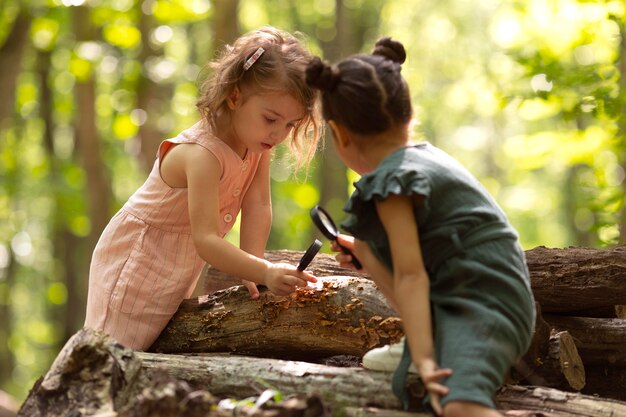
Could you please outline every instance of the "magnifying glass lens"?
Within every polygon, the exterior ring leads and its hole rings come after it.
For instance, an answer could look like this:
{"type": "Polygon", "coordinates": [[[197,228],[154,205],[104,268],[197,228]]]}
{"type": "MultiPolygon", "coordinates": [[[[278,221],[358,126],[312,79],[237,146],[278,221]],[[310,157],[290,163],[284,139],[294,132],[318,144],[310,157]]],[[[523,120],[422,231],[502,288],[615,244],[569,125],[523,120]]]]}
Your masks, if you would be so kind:
{"type": "Polygon", "coordinates": [[[323,225],[327,230],[330,233],[334,236],[338,236],[338,231],[335,224],[334,223],[324,212],[320,211],[319,213],[319,217],[323,225]]]}

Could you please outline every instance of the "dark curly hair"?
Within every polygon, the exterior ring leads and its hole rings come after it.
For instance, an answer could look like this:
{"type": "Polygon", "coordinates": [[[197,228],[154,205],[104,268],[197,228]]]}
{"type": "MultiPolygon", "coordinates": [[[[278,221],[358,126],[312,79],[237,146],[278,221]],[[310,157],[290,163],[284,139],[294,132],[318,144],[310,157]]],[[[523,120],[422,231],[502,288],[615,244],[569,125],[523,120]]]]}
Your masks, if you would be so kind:
{"type": "Polygon", "coordinates": [[[380,133],[397,125],[408,123],[412,117],[412,109],[408,85],[401,74],[401,65],[406,59],[405,47],[399,42],[386,37],[378,40],[371,55],[361,54],[350,56],[333,66],[315,57],[308,65],[306,71],[306,82],[312,87],[322,91],[322,111],[324,119],[336,121],[357,134],[373,134],[380,133]]]}

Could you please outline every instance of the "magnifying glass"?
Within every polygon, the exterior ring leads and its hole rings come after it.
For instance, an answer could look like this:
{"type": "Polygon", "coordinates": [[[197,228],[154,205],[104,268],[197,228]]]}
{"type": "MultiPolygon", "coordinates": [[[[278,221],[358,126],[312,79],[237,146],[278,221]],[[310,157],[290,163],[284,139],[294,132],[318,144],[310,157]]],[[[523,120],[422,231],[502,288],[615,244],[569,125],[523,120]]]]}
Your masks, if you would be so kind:
{"type": "Polygon", "coordinates": [[[352,256],[352,263],[357,270],[363,269],[359,261],[349,249],[343,246],[338,242],[337,237],[339,235],[339,231],[331,217],[321,206],[315,205],[310,211],[310,215],[314,223],[325,237],[337,243],[343,253],[348,254],[352,256]]]}
{"type": "Polygon", "coordinates": [[[303,271],[307,268],[310,263],[314,258],[319,251],[322,246],[322,242],[316,239],[309,247],[301,259],[297,267],[298,270],[303,271]]]}

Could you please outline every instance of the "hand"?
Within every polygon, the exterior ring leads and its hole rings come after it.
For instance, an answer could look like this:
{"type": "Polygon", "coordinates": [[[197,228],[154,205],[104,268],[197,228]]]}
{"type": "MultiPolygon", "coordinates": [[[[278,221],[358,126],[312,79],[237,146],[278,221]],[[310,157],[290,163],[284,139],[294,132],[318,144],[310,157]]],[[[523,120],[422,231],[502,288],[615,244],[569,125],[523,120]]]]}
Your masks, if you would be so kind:
{"type": "Polygon", "coordinates": [[[352,256],[349,254],[343,253],[341,248],[339,244],[350,251],[350,252],[354,253],[355,239],[354,237],[348,235],[340,234],[337,236],[337,240],[331,242],[331,250],[339,253],[335,257],[335,258],[341,267],[348,269],[356,270],[352,262],[352,256]]]}
{"type": "Polygon", "coordinates": [[[315,283],[317,280],[310,272],[297,270],[295,266],[283,263],[279,263],[275,264],[271,264],[266,273],[264,279],[265,284],[271,292],[277,295],[288,295],[295,291],[297,287],[306,287],[309,282],[315,283]]]}
{"type": "Polygon", "coordinates": [[[372,253],[371,251],[366,243],[351,236],[342,234],[339,234],[336,241],[331,242],[331,250],[339,253],[335,257],[341,267],[348,269],[354,270],[361,273],[367,273],[367,271],[363,265],[363,258],[372,253]],[[343,253],[339,243],[345,248],[349,250],[361,261],[362,267],[361,269],[357,270],[352,262],[352,255],[343,253]]]}
{"type": "Polygon", "coordinates": [[[449,390],[446,386],[442,385],[439,381],[443,378],[448,377],[452,374],[452,370],[448,368],[444,369],[439,369],[435,361],[431,359],[424,359],[417,367],[421,378],[426,389],[430,395],[430,400],[432,408],[437,415],[442,415],[442,409],[440,401],[440,397],[448,394],[449,390]]]}
{"type": "Polygon", "coordinates": [[[243,280],[242,281],[242,282],[246,288],[247,288],[252,299],[256,299],[259,298],[260,294],[258,289],[255,283],[251,281],[243,280]]]}

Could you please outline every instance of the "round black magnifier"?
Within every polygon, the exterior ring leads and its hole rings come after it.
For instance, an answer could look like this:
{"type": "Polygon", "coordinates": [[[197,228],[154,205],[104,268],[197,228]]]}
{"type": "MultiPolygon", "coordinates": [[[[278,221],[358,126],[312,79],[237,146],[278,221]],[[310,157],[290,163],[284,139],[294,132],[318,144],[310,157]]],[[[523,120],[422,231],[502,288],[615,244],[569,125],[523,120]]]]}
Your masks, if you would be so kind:
{"type": "Polygon", "coordinates": [[[301,259],[297,267],[298,270],[303,271],[307,268],[310,263],[314,258],[319,251],[322,246],[322,242],[316,239],[309,247],[301,259]]]}
{"type": "Polygon", "coordinates": [[[352,256],[352,263],[357,270],[362,269],[362,265],[350,250],[339,243],[336,237],[339,235],[339,231],[331,217],[321,206],[315,205],[310,211],[310,215],[314,223],[325,237],[337,243],[343,253],[348,254],[352,256]]]}

